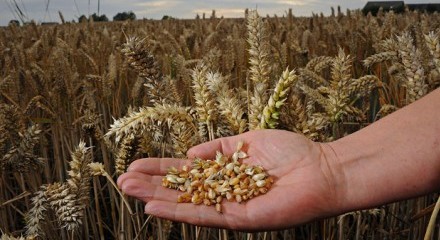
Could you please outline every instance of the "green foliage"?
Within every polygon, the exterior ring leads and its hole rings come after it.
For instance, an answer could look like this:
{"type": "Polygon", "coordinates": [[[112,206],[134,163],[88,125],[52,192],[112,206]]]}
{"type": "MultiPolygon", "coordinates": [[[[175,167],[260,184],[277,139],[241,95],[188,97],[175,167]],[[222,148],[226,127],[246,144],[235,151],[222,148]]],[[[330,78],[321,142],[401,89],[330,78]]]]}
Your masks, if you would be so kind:
{"type": "Polygon", "coordinates": [[[78,22],[85,22],[89,20],[90,18],[93,19],[94,22],[108,22],[109,20],[106,15],[102,15],[100,16],[95,13],[93,14],[88,18],[84,15],[82,15],[78,18],[78,22]]]}
{"type": "Polygon", "coordinates": [[[127,12],[118,13],[113,17],[113,21],[121,21],[132,20],[136,20],[136,15],[131,11],[127,12]]]}
{"type": "Polygon", "coordinates": [[[16,26],[20,26],[20,22],[17,20],[10,20],[8,24],[9,26],[14,25],[16,26]]]}
{"type": "Polygon", "coordinates": [[[164,15],[162,18],[162,20],[172,20],[176,18],[173,17],[168,15],[164,15]]]}
{"type": "Polygon", "coordinates": [[[101,15],[99,16],[95,13],[91,16],[94,22],[108,22],[109,20],[106,15],[101,15]]]}

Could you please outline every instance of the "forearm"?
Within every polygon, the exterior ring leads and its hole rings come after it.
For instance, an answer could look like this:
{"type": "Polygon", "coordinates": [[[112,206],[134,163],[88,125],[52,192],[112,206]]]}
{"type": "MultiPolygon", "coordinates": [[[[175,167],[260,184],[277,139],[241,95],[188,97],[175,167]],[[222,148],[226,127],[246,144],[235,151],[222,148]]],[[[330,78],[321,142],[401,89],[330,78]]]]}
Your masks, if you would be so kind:
{"type": "Polygon", "coordinates": [[[355,133],[328,144],[327,148],[333,150],[329,152],[333,156],[334,176],[340,199],[340,207],[342,211],[372,207],[386,203],[421,195],[440,189],[440,90],[436,90],[418,101],[394,113],[355,133]]]}

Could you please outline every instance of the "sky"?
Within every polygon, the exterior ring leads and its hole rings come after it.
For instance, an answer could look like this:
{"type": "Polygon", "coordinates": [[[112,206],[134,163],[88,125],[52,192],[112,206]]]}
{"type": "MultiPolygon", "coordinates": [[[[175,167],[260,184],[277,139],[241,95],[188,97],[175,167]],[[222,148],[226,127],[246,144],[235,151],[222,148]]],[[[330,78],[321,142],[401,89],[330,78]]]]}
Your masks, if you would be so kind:
{"type": "MultiPolygon", "coordinates": [[[[258,9],[259,14],[265,16],[268,14],[282,16],[291,8],[295,16],[309,16],[313,13],[322,13],[329,16],[332,7],[340,6],[344,12],[348,9],[355,9],[362,8],[368,0],[260,0],[209,0],[205,1],[195,0],[99,0],[0,0],[0,26],[6,26],[11,19],[15,19],[19,20],[16,10],[15,4],[21,9],[28,20],[33,20],[38,23],[45,22],[60,22],[59,11],[62,13],[66,21],[78,20],[79,16],[84,15],[88,16],[94,13],[98,13],[98,4],[99,6],[99,15],[105,14],[111,20],[118,12],[133,11],[136,15],[138,19],[146,18],[151,19],[160,19],[165,15],[171,16],[177,18],[188,18],[193,19],[198,13],[201,17],[204,12],[209,17],[214,8],[218,17],[244,17],[244,9],[258,9]]],[[[429,3],[440,2],[440,0],[408,0],[404,3],[429,3]]]]}

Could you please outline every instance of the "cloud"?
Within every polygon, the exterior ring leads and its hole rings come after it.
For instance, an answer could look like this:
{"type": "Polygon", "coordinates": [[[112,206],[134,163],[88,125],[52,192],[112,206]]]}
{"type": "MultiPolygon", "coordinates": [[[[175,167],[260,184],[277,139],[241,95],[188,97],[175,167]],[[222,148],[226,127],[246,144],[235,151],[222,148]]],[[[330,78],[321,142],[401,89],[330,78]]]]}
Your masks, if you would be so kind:
{"type": "Polygon", "coordinates": [[[300,6],[308,5],[309,4],[305,1],[291,0],[277,0],[279,1],[274,1],[275,4],[285,5],[300,6]]]}
{"type": "Polygon", "coordinates": [[[174,7],[180,3],[180,1],[174,1],[160,0],[156,0],[158,1],[153,1],[136,3],[135,5],[140,7],[144,7],[161,8],[167,8],[174,7]]]}
{"type": "MultiPolygon", "coordinates": [[[[77,20],[79,16],[92,14],[98,12],[98,1],[100,2],[100,10],[99,14],[104,14],[110,19],[119,12],[128,11],[133,11],[139,19],[144,18],[148,18],[159,19],[166,15],[172,16],[178,18],[194,18],[196,14],[204,13],[209,14],[215,9],[217,16],[232,17],[243,17],[245,8],[252,9],[258,8],[260,15],[276,15],[280,16],[284,14],[291,7],[295,16],[310,16],[312,12],[317,13],[323,12],[327,16],[330,12],[330,6],[336,7],[340,5],[342,9],[349,8],[349,9],[362,8],[365,4],[366,0],[335,0],[331,1],[325,0],[248,0],[244,1],[230,0],[206,0],[202,1],[194,0],[118,0],[61,0],[51,1],[47,12],[46,7],[47,0],[24,0],[18,2],[23,3],[25,11],[29,18],[38,22],[47,21],[59,21],[58,11],[61,11],[67,21],[73,20],[77,20]]],[[[0,0],[0,25],[6,25],[10,20],[15,18],[14,13],[9,7],[12,0],[0,0]]],[[[429,0],[406,0],[407,3],[420,2],[425,2],[429,0]]]]}
{"type": "Polygon", "coordinates": [[[209,13],[213,11],[211,10],[215,10],[217,16],[234,17],[240,17],[244,16],[244,10],[246,9],[240,8],[200,8],[192,10],[193,15],[194,14],[209,13]]]}

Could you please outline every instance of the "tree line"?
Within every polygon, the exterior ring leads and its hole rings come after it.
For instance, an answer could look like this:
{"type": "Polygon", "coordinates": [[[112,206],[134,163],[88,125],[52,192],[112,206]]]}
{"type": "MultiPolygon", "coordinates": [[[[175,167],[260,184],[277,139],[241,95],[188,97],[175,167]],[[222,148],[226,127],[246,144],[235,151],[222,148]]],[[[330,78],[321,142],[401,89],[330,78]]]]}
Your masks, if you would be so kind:
{"type": "MultiPolygon", "coordinates": [[[[118,13],[113,17],[113,21],[119,21],[132,20],[136,20],[136,14],[131,11],[127,12],[124,12],[118,13]]],[[[101,15],[100,16],[95,13],[88,18],[84,15],[83,15],[78,18],[78,22],[81,22],[89,20],[90,18],[93,19],[94,22],[105,22],[109,21],[109,20],[105,14],[101,15]]]]}
{"type": "MultiPolygon", "coordinates": [[[[78,18],[78,22],[86,22],[90,20],[91,19],[95,22],[108,22],[109,20],[107,16],[105,14],[101,15],[95,13],[87,17],[86,15],[82,15],[78,18]]],[[[136,14],[131,11],[127,11],[129,12],[122,12],[118,13],[113,17],[113,21],[121,21],[132,20],[136,20],[136,14]]],[[[9,21],[9,25],[15,25],[20,26],[20,22],[19,21],[14,19],[9,21]]],[[[53,23],[41,23],[44,24],[55,24],[53,23]]],[[[25,25],[28,23],[26,22],[23,24],[25,25]]],[[[75,21],[76,20],[72,21],[75,22],[75,21]]]]}

